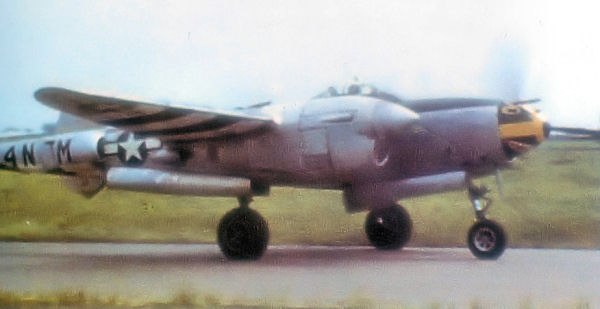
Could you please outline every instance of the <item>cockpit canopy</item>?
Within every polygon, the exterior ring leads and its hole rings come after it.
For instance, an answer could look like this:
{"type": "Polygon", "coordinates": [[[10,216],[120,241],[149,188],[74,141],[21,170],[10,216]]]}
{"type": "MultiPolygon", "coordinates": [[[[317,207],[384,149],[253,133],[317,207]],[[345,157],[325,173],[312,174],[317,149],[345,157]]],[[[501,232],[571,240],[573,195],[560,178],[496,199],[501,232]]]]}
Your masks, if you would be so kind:
{"type": "Polygon", "coordinates": [[[401,102],[400,98],[392,94],[378,90],[377,88],[371,85],[367,84],[353,83],[343,87],[330,86],[328,89],[314,97],[313,99],[317,99],[337,97],[344,96],[365,96],[377,98],[388,101],[397,103],[401,102]]]}

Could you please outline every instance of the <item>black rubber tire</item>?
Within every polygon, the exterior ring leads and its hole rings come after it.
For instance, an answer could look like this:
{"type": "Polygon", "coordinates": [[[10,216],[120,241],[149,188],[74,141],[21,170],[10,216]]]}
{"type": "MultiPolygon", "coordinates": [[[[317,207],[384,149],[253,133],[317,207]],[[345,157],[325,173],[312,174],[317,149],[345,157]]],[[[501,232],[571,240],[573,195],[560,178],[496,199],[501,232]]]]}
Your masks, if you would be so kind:
{"type": "Polygon", "coordinates": [[[218,243],[221,250],[228,259],[237,260],[256,260],[260,258],[266,250],[269,238],[269,233],[268,224],[259,213],[249,208],[237,208],[228,212],[221,220],[218,227],[218,243]]]}
{"type": "Polygon", "coordinates": [[[375,248],[383,250],[394,250],[402,248],[410,239],[412,231],[412,223],[409,215],[403,207],[394,205],[386,208],[372,210],[368,215],[365,224],[365,231],[370,242],[375,248]]]}
{"type": "Polygon", "coordinates": [[[494,260],[500,257],[504,252],[506,245],[506,236],[502,227],[496,222],[489,220],[484,220],[476,223],[470,228],[467,241],[469,249],[476,258],[487,260],[494,260]]]}

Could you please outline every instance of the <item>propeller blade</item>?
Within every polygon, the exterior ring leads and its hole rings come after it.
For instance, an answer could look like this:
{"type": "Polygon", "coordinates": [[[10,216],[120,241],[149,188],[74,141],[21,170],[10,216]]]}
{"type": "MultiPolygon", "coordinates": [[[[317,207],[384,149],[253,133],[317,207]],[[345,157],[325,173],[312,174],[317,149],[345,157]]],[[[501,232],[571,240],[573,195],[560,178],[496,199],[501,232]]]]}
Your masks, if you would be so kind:
{"type": "Polygon", "coordinates": [[[525,94],[524,89],[526,86],[528,74],[528,59],[526,50],[519,45],[508,43],[497,45],[493,50],[484,72],[483,78],[487,87],[487,93],[492,96],[498,97],[504,100],[510,101],[515,100],[520,100],[525,94]]]}
{"type": "Polygon", "coordinates": [[[562,127],[552,127],[551,130],[554,131],[562,132],[566,133],[575,134],[588,135],[594,133],[594,131],[592,130],[582,128],[562,127]]]}
{"type": "Polygon", "coordinates": [[[533,98],[535,99],[522,100],[512,101],[507,103],[507,104],[516,105],[521,105],[537,103],[541,101],[541,99],[537,98],[533,98]]]}
{"type": "Polygon", "coordinates": [[[554,126],[549,129],[553,132],[561,133],[566,135],[564,136],[571,137],[581,139],[600,139],[600,130],[596,130],[583,128],[565,127],[554,127],[554,126]]]}

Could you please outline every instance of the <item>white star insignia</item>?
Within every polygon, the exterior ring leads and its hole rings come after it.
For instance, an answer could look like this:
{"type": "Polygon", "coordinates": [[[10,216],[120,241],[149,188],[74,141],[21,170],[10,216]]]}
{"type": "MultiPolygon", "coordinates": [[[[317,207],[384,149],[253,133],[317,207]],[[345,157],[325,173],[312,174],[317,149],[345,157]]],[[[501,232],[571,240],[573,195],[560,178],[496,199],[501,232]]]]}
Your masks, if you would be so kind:
{"type": "Polygon", "coordinates": [[[141,161],[143,160],[140,150],[141,146],[143,145],[145,141],[143,140],[137,140],[134,138],[134,134],[129,134],[127,140],[119,143],[117,145],[125,151],[125,162],[127,162],[132,158],[136,158],[141,161]]]}

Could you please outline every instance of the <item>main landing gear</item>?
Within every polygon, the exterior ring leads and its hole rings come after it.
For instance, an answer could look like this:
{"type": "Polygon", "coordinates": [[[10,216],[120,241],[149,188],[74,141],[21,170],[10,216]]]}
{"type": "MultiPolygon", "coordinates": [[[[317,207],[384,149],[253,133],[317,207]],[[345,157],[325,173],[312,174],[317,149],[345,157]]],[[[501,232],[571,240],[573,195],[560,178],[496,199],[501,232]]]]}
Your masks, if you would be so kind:
{"type": "Polygon", "coordinates": [[[469,198],[475,211],[476,219],[476,223],[469,229],[467,241],[468,246],[473,255],[480,259],[496,259],[501,256],[504,251],[506,244],[506,239],[505,232],[499,224],[486,218],[486,213],[490,206],[492,201],[485,196],[489,191],[485,186],[478,187],[471,183],[468,188],[469,198]]]}
{"type": "Polygon", "coordinates": [[[368,214],[365,224],[365,231],[370,242],[375,248],[383,250],[389,250],[400,249],[409,241],[412,230],[412,224],[409,216],[406,210],[400,206],[393,205],[386,208],[374,209],[368,214]]]}
{"type": "MultiPolygon", "coordinates": [[[[259,213],[249,208],[250,197],[239,197],[239,207],[232,210],[223,217],[218,226],[218,243],[221,250],[227,258],[235,260],[257,260],[265,253],[269,238],[269,231],[267,223],[259,213]]],[[[473,255],[480,259],[496,259],[503,254],[506,244],[506,236],[501,226],[497,223],[486,218],[486,214],[491,204],[491,200],[485,196],[489,191],[485,186],[478,187],[470,183],[468,190],[469,198],[475,211],[476,223],[470,228],[467,240],[469,248],[473,255]]],[[[391,250],[403,248],[410,239],[412,231],[412,222],[406,210],[402,206],[393,205],[383,208],[378,208],[371,210],[366,219],[365,226],[365,231],[370,242],[375,248],[383,250],[391,250]]]]}
{"type": "Polygon", "coordinates": [[[261,215],[248,207],[251,200],[249,197],[241,197],[238,199],[240,207],[230,211],[223,217],[218,226],[218,243],[221,250],[226,257],[233,260],[256,260],[260,258],[266,250],[269,238],[269,232],[267,223],[261,215]]]}
{"type": "MultiPolygon", "coordinates": [[[[502,227],[497,223],[486,218],[486,214],[490,206],[492,201],[485,196],[489,191],[485,186],[478,187],[470,183],[468,190],[469,192],[469,198],[475,211],[476,219],[476,223],[470,228],[467,240],[469,248],[473,255],[480,259],[496,259],[501,256],[504,251],[506,244],[506,236],[502,227]]],[[[412,230],[412,224],[409,215],[403,207],[394,205],[384,208],[372,210],[368,215],[365,224],[365,231],[371,244],[378,249],[389,250],[400,249],[409,241],[412,230]]]]}

